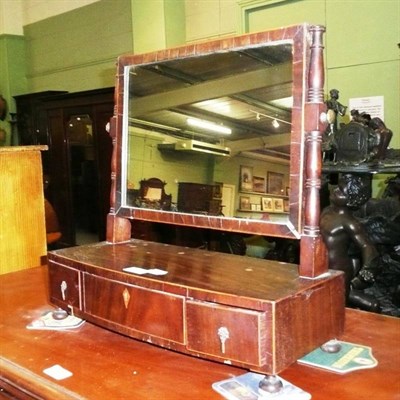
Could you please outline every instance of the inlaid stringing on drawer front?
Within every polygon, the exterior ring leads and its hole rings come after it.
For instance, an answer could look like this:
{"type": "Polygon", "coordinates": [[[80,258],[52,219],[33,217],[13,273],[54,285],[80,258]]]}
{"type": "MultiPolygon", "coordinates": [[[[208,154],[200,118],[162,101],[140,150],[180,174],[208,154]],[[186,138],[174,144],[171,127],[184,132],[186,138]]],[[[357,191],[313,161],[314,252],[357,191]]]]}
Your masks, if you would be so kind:
{"type": "Polygon", "coordinates": [[[80,290],[81,286],[81,276],[80,271],[77,270],[51,260],[49,260],[49,272],[51,277],[50,282],[50,296],[51,300],[63,303],[69,306],[72,306],[81,309],[82,305],[82,298],[80,290]]]}
{"type": "Polygon", "coordinates": [[[266,312],[262,312],[242,309],[211,303],[187,300],[186,305],[187,337],[187,348],[191,351],[209,354],[228,360],[233,360],[260,366],[264,365],[271,354],[270,334],[271,328],[268,324],[268,320],[266,312]]]}
{"type": "Polygon", "coordinates": [[[84,312],[111,322],[119,324],[143,333],[184,344],[184,297],[154,290],[143,288],[125,283],[102,278],[86,273],[84,275],[84,312]]]}

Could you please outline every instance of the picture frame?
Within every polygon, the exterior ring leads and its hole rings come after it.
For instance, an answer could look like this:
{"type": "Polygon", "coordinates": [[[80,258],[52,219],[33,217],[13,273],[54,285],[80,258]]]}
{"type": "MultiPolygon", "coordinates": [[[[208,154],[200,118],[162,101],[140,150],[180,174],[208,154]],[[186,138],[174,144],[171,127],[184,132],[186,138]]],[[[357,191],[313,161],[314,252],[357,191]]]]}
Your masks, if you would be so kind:
{"type": "Polygon", "coordinates": [[[285,194],[284,193],[284,174],[275,172],[270,172],[270,170],[267,174],[267,190],[268,194],[281,195],[285,194]]]}
{"type": "Polygon", "coordinates": [[[262,211],[270,212],[274,211],[273,206],[273,199],[270,197],[262,197],[262,211]]]}
{"type": "Polygon", "coordinates": [[[253,178],[253,191],[259,193],[266,193],[266,181],[265,177],[255,176],[253,178]]]}
{"type": "Polygon", "coordinates": [[[288,199],[284,199],[283,204],[283,211],[285,212],[289,212],[289,201],[288,199]]]}
{"type": "Polygon", "coordinates": [[[221,199],[222,197],[223,183],[221,182],[215,182],[213,188],[213,198],[216,199],[221,199]]]}
{"type": "Polygon", "coordinates": [[[284,203],[282,198],[274,198],[273,201],[273,211],[276,212],[284,212],[284,203]]]}
{"type": "Polygon", "coordinates": [[[253,168],[248,166],[241,166],[240,169],[240,190],[243,191],[252,191],[253,189],[253,168]]]}
{"type": "Polygon", "coordinates": [[[239,206],[240,210],[251,210],[251,208],[250,197],[246,196],[240,196],[239,202],[239,206]]]}

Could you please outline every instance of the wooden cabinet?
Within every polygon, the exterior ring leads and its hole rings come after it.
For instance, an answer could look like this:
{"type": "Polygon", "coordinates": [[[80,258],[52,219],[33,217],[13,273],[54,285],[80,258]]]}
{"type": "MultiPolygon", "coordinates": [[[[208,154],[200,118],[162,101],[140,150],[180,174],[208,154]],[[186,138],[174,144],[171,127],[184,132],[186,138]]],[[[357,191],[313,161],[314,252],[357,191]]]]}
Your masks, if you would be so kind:
{"type": "Polygon", "coordinates": [[[136,240],[131,240],[120,244],[102,243],[57,250],[49,253],[50,289],[50,299],[56,305],[97,324],[135,338],[189,354],[235,365],[270,374],[278,373],[315,347],[340,334],[343,328],[344,299],[342,274],[332,271],[316,281],[298,277],[297,265],[270,262],[263,260],[136,240]],[[148,270],[156,268],[165,271],[166,275],[138,274],[127,273],[124,268],[133,265],[148,270]]]}
{"type": "Polygon", "coordinates": [[[45,191],[46,197],[53,206],[57,215],[62,235],[59,244],[66,247],[76,244],[76,230],[80,229],[101,240],[105,239],[106,225],[106,216],[109,211],[109,202],[111,182],[111,164],[112,142],[106,129],[106,125],[112,116],[114,107],[114,88],[107,88],[75,93],[58,92],[52,91],[15,96],[17,111],[17,125],[21,144],[45,144],[50,149],[43,156],[43,173],[48,181],[45,191]],[[81,122],[83,118],[91,122],[84,126],[86,135],[90,140],[80,140],[81,132],[73,127],[74,122],[81,122]]]}
{"type": "MultiPolygon", "coordinates": [[[[42,92],[14,96],[17,109],[16,117],[17,119],[18,143],[24,145],[49,145],[50,141],[48,137],[48,132],[46,128],[47,124],[47,120],[46,111],[44,105],[51,97],[68,93],[65,91],[44,91],[42,92]]],[[[47,153],[42,155],[45,161],[47,153]]]]}
{"type": "Polygon", "coordinates": [[[46,237],[42,172],[41,161],[41,150],[45,150],[45,146],[14,146],[12,147],[0,147],[0,208],[1,212],[0,225],[0,273],[4,273],[38,266],[44,264],[47,251],[46,244],[46,237]]]}
{"type": "Polygon", "coordinates": [[[182,212],[206,214],[211,215],[219,215],[221,211],[222,200],[216,195],[218,192],[218,185],[211,185],[188,182],[179,182],[178,187],[178,210],[182,212]]]}

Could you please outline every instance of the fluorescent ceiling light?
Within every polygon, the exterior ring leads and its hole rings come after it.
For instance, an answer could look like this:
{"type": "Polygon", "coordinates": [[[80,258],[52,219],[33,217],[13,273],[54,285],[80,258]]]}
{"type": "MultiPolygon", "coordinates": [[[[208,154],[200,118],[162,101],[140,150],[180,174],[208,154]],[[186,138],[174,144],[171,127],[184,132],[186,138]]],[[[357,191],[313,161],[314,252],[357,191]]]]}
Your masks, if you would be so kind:
{"type": "Polygon", "coordinates": [[[196,119],[194,118],[189,118],[188,117],[187,122],[189,125],[209,130],[215,132],[224,134],[228,134],[228,135],[232,133],[232,130],[222,125],[219,125],[215,123],[209,121],[196,119]]]}
{"type": "Polygon", "coordinates": [[[278,128],[280,126],[279,122],[275,119],[272,121],[272,125],[274,128],[278,128]]]}
{"type": "Polygon", "coordinates": [[[283,98],[270,101],[269,102],[270,104],[287,109],[289,109],[293,108],[293,97],[291,96],[289,97],[283,98]]]}

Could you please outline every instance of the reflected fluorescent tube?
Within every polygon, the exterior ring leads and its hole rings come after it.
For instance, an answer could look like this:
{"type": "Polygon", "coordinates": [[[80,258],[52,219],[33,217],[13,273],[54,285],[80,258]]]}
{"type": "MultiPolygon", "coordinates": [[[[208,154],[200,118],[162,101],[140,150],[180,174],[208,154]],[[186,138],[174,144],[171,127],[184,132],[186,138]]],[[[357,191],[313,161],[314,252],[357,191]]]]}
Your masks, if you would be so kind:
{"type": "Polygon", "coordinates": [[[187,122],[189,125],[209,130],[215,132],[223,134],[228,134],[228,135],[232,133],[231,129],[221,125],[219,125],[209,121],[201,120],[193,118],[189,118],[188,117],[187,122]]]}

